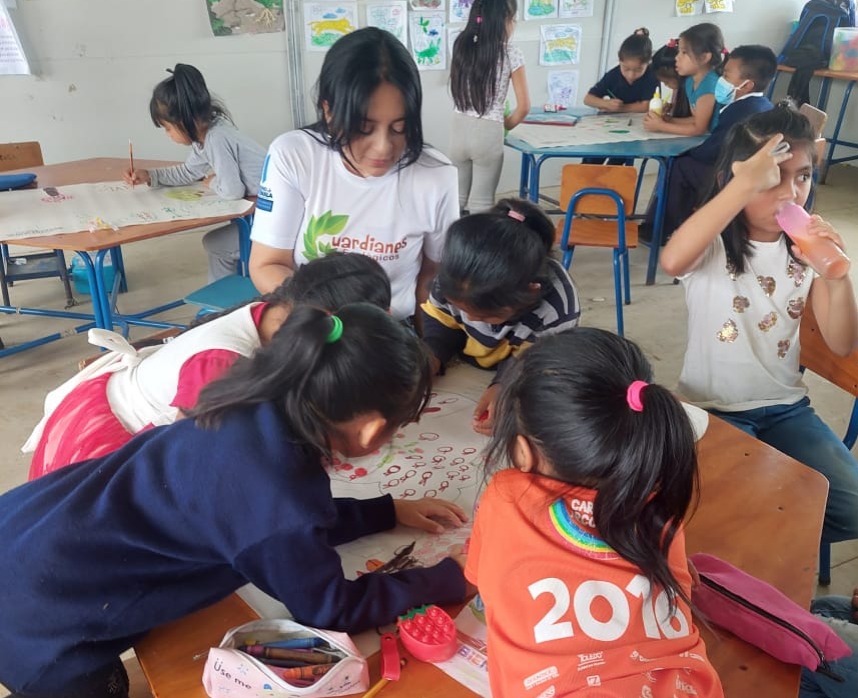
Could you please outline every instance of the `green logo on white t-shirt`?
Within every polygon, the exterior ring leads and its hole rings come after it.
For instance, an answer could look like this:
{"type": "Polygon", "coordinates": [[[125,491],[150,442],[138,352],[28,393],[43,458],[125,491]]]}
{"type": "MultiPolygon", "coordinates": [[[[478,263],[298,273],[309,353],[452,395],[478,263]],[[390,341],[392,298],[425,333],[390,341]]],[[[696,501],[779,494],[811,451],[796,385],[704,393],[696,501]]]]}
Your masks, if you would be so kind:
{"type": "Polygon", "coordinates": [[[342,232],[349,218],[349,215],[334,215],[330,209],[319,216],[311,216],[304,234],[304,257],[308,261],[325,256],[333,250],[330,242],[323,242],[322,239],[326,237],[332,237],[342,232]]]}

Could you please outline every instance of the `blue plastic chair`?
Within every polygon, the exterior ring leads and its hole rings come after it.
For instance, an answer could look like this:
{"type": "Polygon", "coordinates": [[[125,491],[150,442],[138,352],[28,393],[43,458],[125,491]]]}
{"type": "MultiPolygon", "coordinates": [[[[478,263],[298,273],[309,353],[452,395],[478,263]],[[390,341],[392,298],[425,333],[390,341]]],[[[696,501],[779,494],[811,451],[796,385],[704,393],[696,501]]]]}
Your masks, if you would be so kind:
{"type": "Polygon", "coordinates": [[[617,330],[621,337],[624,333],[623,305],[631,303],[629,261],[628,249],[638,247],[638,224],[628,219],[633,212],[637,179],[635,168],[616,165],[570,164],[562,168],[560,203],[566,214],[557,226],[563,266],[568,270],[571,265],[575,247],[580,245],[612,248],[617,330]]]}
{"type": "MultiPolygon", "coordinates": [[[[836,385],[856,398],[853,403],[850,419],[843,441],[844,445],[851,450],[858,438],[858,351],[847,357],[836,356],[828,347],[821,333],[810,303],[806,303],[800,327],[801,362],[802,370],[807,369],[836,385]]],[[[831,554],[830,543],[821,543],[820,547],[818,580],[820,585],[829,585],[831,580],[831,554]]]]}

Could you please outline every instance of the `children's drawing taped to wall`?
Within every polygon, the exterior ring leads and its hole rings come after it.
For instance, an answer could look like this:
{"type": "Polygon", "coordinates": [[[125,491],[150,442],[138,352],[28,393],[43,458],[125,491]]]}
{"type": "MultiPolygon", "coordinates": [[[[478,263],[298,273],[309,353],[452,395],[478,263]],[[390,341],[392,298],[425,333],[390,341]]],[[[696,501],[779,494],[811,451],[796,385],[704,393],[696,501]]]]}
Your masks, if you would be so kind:
{"type": "Polygon", "coordinates": [[[560,0],[559,11],[559,18],[592,17],[594,12],[593,5],[594,0],[560,0]]]}
{"type": "Polygon", "coordinates": [[[407,47],[407,0],[396,0],[392,2],[373,3],[366,5],[366,26],[378,27],[391,33],[407,47]]]}
{"type": "Polygon", "coordinates": [[[676,0],[676,15],[679,17],[686,17],[698,15],[703,13],[704,0],[676,0]]]}
{"type": "Polygon", "coordinates": [[[321,2],[319,3],[305,3],[304,8],[304,18],[306,42],[308,51],[325,52],[340,38],[358,29],[357,12],[357,4],[352,2],[338,3],[321,2]]]}
{"type": "Polygon", "coordinates": [[[22,75],[31,74],[30,66],[9,13],[5,5],[0,4],[0,74],[12,75],[17,74],[22,75]]]}
{"type": "Polygon", "coordinates": [[[545,24],[540,27],[540,48],[539,61],[540,65],[547,66],[575,64],[579,63],[582,26],[572,24],[545,24]]]}
{"type": "Polygon", "coordinates": [[[409,32],[412,55],[419,70],[445,70],[447,66],[447,51],[444,45],[446,40],[444,11],[430,11],[426,12],[413,12],[409,14],[409,32]]]}
{"type": "Polygon", "coordinates": [[[281,32],[285,26],[283,12],[283,0],[206,0],[207,7],[211,28],[215,36],[227,36],[239,34],[251,34],[281,32]]]}

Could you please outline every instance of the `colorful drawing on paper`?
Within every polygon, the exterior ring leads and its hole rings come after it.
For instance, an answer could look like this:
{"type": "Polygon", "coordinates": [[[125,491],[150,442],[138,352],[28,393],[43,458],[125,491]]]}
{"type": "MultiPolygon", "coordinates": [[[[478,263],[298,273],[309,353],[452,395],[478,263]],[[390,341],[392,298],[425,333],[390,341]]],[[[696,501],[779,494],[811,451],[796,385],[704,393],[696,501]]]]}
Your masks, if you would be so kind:
{"type": "Polygon", "coordinates": [[[675,137],[670,134],[648,132],[643,127],[644,114],[605,115],[604,114],[581,116],[573,128],[563,125],[552,125],[523,123],[516,127],[513,133],[516,137],[535,147],[551,147],[564,146],[571,147],[598,144],[661,139],[675,137]]]}
{"type": "Polygon", "coordinates": [[[446,68],[447,56],[444,44],[445,36],[445,15],[443,11],[433,11],[431,12],[413,12],[409,14],[409,32],[412,54],[419,70],[442,70],[446,68]]]}
{"type": "Polygon", "coordinates": [[[340,38],[356,30],[358,26],[357,17],[357,3],[305,3],[304,8],[305,33],[308,51],[326,51],[340,38]]]}
{"type": "Polygon", "coordinates": [[[580,25],[568,24],[548,24],[540,26],[540,56],[539,61],[540,65],[547,66],[577,64],[579,60],[582,29],[580,25]]]}
{"type": "Polygon", "coordinates": [[[488,674],[487,657],[487,628],[485,616],[485,608],[479,593],[464,607],[455,619],[458,643],[457,650],[452,658],[443,662],[436,663],[437,667],[478,695],[487,698],[491,696],[488,674]]]}
{"type": "Polygon", "coordinates": [[[450,0],[449,11],[449,23],[462,23],[467,22],[471,7],[472,7],[474,0],[450,0]]]}
{"type": "Polygon", "coordinates": [[[704,5],[705,11],[708,13],[717,13],[721,12],[725,13],[729,13],[733,12],[733,7],[734,3],[733,0],[705,0],[704,5]]]}
{"type": "Polygon", "coordinates": [[[524,9],[524,16],[525,20],[534,20],[556,18],[558,17],[558,0],[525,0],[524,9]]]}
{"type": "Polygon", "coordinates": [[[559,18],[585,17],[592,17],[594,12],[593,4],[593,0],[560,0],[559,9],[559,18]]]}
{"type": "Polygon", "coordinates": [[[679,17],[687,17],[702,14],[703,8],[704,0],[676,0],[675,4],[676,10],[676,15],[679,17]]]}
{"type": "Polygon", "coordinates": [[[458,37],[462,32],[462,27],[451,27],[447,29],[448,33],[448,52],[450,60],[452,60],[453,50],[454,50],[455,42],[458,37]]]}
{"type": "Polygon", "coordinates": [[[407,0],[399,0],[393,2],[373,3],[366,5],[366,25],[381,28],[391,33],[405,45],[407,45],[407,0]]]}
{"type": "Polygon", "coordinates": [[[206,0],[211,29],[215,36],[227,36],[241,34],[250,34],[280,32],[284,30],[283,0],[206,0]]]}
{"type": "Polygon", "coordinates": [[[184,187],[157,187],[139,186],[132,188],[123,182],[116,181],[7,192],[2,195],[5,206],[3,221],[3,237],[7,240],[100,229],[115,229],[136,224],[221,216],[242,216],[251,205],[245,200],[232,201],[221,199],[201,184],[184,187]]]}
{"type": "Polygon", "coordinates": [[[409,0],[410,8],[415,11],[436,10],[444,10],[444,0],[409,0]]]}
{"type": "Polygon", "coordinates": [[[578,94],[579,72],[576,70],[550,70],[547,76],[548,104],[559,104],[571,108],[576,104],[578,94]]]}

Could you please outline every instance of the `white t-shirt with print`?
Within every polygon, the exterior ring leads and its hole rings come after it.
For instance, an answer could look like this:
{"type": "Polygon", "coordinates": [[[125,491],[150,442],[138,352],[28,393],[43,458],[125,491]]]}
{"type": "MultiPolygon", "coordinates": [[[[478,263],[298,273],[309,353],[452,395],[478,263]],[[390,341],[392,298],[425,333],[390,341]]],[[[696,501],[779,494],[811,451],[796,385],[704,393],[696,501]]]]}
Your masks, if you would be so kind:
{"type": "Polygon", "coordinates": [[[524,57],[520,48],[510,44],[507,49],[502,61],[497,79],[494,101],[485,114],[481,115],[471,109],[461,112],[467,115],[491,120],[503,123],[504,119],[504,108],[512,73],[524,65],[524,57]]]}
{"type": "Polygon", "coordinates": [[[679,392],[697,406],[725,411],[740,411],[778,404],[795,404],[808,393],[799,369],[799,324],[816,273],[789,257],[785,237],[770,243],[752,242],[753,256],[747,260],[745,273],[738,275],[729,267],[723,242],[719,235],[708,247],[699,266],[682,278],[688,309],[688,341],[679,386],[679,392]]]}
{"type": "Polygon", "coordinates": [[[293,250],[295,264],[299,265],[333,251],[360,253],[377,260],[389,276],[392,289],[392,313],[399,320],[414,314],[416,282],[424,254],[432,261],[439,262],[447,228],[458,216],[458,184],[456,168],[439,152],[426,147],[417,162],[401,169],[395,168],[381,177],[360,177],[347,170],[339,153],[318,140],[318,136],[299,130],[283,134],[273,141],[265,161],[251,236],[252,240],[274,248],[293,250]]]}

